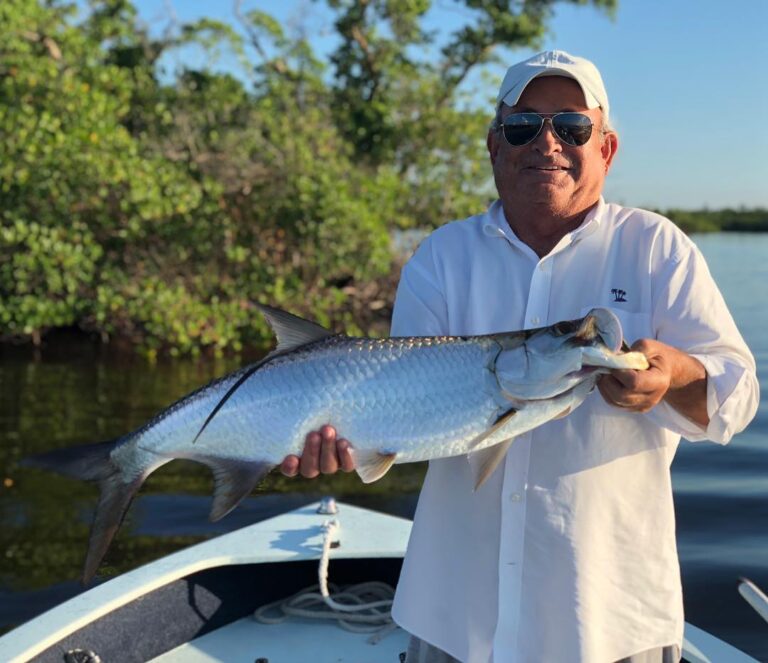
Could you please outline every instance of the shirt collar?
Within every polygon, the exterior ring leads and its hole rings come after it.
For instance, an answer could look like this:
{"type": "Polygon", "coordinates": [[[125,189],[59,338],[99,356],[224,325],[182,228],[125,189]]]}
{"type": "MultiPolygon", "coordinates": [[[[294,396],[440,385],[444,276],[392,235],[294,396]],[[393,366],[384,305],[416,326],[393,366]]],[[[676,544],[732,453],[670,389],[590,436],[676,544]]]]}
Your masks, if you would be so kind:
{"type": "Polygon", "coordinates": [[[606,203],[601,195],[596,204],[590,209],[581,225],[569,234],[571,243],[584,238],[588,236],[597,230],[605,213],[606,203]]]}
{"type": "MultiPolygon", "coordinates": [[[[487,219],[483,227],[484,234],[491,237],[505,238],[512,244],[524,250],[531,251],[530,247],[520,240],[508,224],[504,215],[501,200],[496,200],[489,208],[486,214],[487,219]]],[[[604,215],[606,204],[602,196],[600,196],[597,203],[590,209],[581,225],[564,236],[552,252],[554,252],[570,245],[577,243],[597,230],[604,215]]]]}

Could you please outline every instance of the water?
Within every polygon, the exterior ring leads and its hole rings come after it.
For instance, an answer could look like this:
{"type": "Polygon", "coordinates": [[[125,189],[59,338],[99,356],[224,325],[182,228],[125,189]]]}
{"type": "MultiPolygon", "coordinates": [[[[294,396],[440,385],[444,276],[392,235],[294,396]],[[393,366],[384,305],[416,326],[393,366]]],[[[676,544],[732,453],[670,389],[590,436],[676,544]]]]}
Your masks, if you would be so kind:
{"type": "Polygon", "coordinates": [[[756,358],[761,389],[761,401],[757,416],[749,427],[726,447],[705,443],[681,443],[673,468],[678,530],[678,543],[683,579],[686,619],[730,642],[761,660],[768,661],[768,627],[736,592],[739,576],[746,576],[768,591],[768,334],[768,290],[764,287],[768,280],[768,235],[740,234],[694,235],[743,335],[756,358]]]}
{"type": "MultiPolygon", "coordinates": [[[[20,457],[50,448],[115,437],[139,424],[175,398],[236,366],[234,361],[178,361],[149,365],[141,358],[119,357],[82,340],[66,339],[45,348],[37,360],[30,350],[0,350],[0,632],[81,591],[78,583],[95,495],[94,487],[18,466],[20,457]]],[[[673,467],[679,543],[687,620],[738,646],[760,660],[768,660],[768,627],[735,591],[739,576],[747,576],[768,591],[768,341],[764,332],[768,327],[768,235],[714,234],[693,237],[700,246],[742,332],[757,359],[763,397],[756,420],[726,448],[707,443],[682,443],[673,467]]],[[[268,494],[250,498],[218,524],[207,523],[211,483],[206,469],[179,461],[161,469],[148,480],[107,558],[106,573],[119,573],[179,548],[265,518],[316,499],[321,493],[332,493],[356,504],[404,516],[412,516],[423,466],[397,466],[381,482],[363,487],[354,476],[340,476],[313,482],[272,478],[267,487],[268,494]]]]}

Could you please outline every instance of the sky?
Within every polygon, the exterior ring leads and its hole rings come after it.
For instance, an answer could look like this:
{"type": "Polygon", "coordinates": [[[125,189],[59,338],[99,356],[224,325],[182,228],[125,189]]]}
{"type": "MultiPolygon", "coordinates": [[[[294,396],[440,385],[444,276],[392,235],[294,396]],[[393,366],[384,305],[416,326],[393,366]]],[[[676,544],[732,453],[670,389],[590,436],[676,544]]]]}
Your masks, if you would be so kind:
{"type": "MultiPolygon", "coordinates": [[[[542,48],[560,49],[591,59],[600,69],[609,94],[612,121],[620,137],[619,153],[605,185],[605,197],[612,202],[647,208],[679,208],[768,207],[768,0],[621,0],[614,19],[591,7],[559,4],[542,48]]],[[[332,17],[321,0],[242,0],[242,10],[260,9],[271,14],[290,29],[305,27],[318,54],[328,53],[334,46],[332,17]]],[[[234,22],[230,0],[134,0],[143,21],[158,30],[167,25],[170,10],[181,22],[205,16],[234,22]]],[[[506,67],[533,54],[535,50],[499,50],[502,62],[488,66],[483,75],[473,75],[467,83],[480,104],[489,103],[489,117],[498,86],[506,67]]],[[[463,24],[469,13],[450,0],[434,0],[424,26],[446,34],[463,24]]],[[[220,66],[227,67],[225,57],[220,66]]]]}

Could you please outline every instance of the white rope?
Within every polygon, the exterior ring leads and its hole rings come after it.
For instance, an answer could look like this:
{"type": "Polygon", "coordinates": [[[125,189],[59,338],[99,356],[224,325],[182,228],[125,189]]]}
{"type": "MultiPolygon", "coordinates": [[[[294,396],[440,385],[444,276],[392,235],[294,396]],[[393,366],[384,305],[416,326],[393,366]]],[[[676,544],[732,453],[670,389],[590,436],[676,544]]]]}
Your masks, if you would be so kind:
{"type": "Polygon", "coordinates": [[[394,596],[394,588],[382,582],[368,582],[350,586],[341,591],[335,585],[331,585],[332,595],[327,580],[330,551],[334,536],[340,527],[336,519],[323,523],[324,534],[323,547],[318,569],[319,584],[301,591],[289,597],[258,608],[254,613],[255,619],[261,623],[270,624],[281,623],[290,616],[303,618],[335,620],[344,629],[358,633],[373,633],[368,642],[376,643],[385,635],[398,627],[391,618],[391,608],[394,596]],[[268,614],[275,611],[279,614],[268,614]]]}

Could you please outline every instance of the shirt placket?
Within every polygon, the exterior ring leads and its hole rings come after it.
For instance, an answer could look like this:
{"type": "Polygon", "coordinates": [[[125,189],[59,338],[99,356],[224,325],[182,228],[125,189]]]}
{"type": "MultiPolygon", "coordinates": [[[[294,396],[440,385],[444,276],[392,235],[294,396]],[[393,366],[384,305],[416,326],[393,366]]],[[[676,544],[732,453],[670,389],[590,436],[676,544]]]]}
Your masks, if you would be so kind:
{"type": "MultiPolygon", "coordinates": [[[[506,457],[500,510],[501,514],[500,532],[498,618],[493,647],[493,663],[513,663],[517,661],[519,626],[525,597],[522,596],[522,582],[524,567],[524,554],[527,495],[531,434],[527,433],[516,438],[506,457]]],[[[548,324],[548,320],[553,254],[549,254],[537,264],[532,276],[526,310],[525,325],[528,329],[548,324]]]]}

